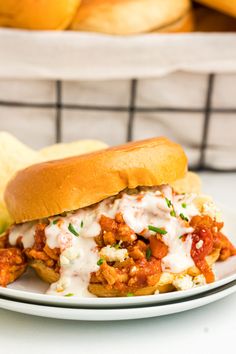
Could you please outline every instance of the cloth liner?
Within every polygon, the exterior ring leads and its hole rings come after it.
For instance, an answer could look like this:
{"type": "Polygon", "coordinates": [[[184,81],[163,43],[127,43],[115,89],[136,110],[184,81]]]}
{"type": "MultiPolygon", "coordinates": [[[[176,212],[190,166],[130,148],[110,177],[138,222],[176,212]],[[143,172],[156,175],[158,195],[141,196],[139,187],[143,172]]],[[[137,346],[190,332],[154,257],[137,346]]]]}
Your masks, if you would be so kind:
{"type": "Polygon", "coordinates": [[[135,36],[114,36],[77,32],[29,31],[6,29],[0,29],[0,78],[25,78],[77,80],[90,80],[140,78],[144,78],[162,76],[178,70],[197,72],[214,72],[223,73],[236,71],[236,34],[207,34],[203,33],[179,34],[150,34],[135,36]]]}

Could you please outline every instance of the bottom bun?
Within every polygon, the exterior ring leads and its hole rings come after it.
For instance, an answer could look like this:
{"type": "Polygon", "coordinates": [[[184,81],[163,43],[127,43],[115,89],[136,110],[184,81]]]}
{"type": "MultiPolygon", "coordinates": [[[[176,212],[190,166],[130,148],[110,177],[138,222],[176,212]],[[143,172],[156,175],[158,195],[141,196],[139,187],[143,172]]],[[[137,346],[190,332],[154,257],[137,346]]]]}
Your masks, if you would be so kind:
{"type": "Polygon", "coordinates": [[[55,282],[59,280],[60,276],[60,274],[56,272],[55,271],[55,270],[45,265],[42,261],[38,260],[34,260],[29,262],[29,266],[33,268],[41,280],[50,284],[55,282]]]}
{"type": "MultiPolygon", "coordinates": [[[[179,278],[188,275],[192,277],[195,277],[202,274],[196,266],[190,268],[184,272],[179,274],[167,273],[162,273],[162,274],[158,282],[153,286],[142,287],[134,291],[132,291],[132,295],[139,296],[152,295],[156,293],[165,293],[177,290],[173,284],[177,276],[179,278]]],[[[51,268],[46,266],[43,262],[38,260],[33,260],[29,264],[35,271],[41,280],[50,284],[55,282],[59,280],[60,274],[56,272],[51,268]]],[[[105,286],[100,283],[94,283],[90,282],[88,289],[90,293],[99,297],[123,297],[128,295],[110,286],[105,286]]],[[[220,253],[220,249],[215,249],[210,255],[206,257],[207,264],[211,267],[216,262],[219,257],[220,253]]]]}

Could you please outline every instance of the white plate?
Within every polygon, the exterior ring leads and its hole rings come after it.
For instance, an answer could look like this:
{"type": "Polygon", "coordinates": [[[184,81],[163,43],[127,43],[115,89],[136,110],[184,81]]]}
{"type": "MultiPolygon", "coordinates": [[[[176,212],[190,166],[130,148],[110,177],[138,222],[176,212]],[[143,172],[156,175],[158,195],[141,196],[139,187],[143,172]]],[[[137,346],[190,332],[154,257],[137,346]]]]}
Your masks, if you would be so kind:
{"type": "Polygon", "coordinates": [[[9,310],[21,313],[43,317],[72,320],[89,321],[107,321],[128,320],[162,316],[190,310],[213,302],[223,298],[235,292],[236,292],[236,280],[230,284],[225,285],[217,289],[211,290],[201,296],[196,296],[192,299],[181,300],[176,303],[172,303],[161,305],[155,305],[146,307],[130,308],[100,309],[95,309],[67,308],[52,306],[45,306],[19,302],[12,301],[10,300],[0,299],[0,308],[9,310]]]}
{"type": "MultiPolygon", "coordinates": [[[[44,283],[37,278],[32,271],[26,274],[7,288],[0,288],[0,295],[4,296],[5,298],[16,299],[33,303],[68,307],[91,308],[127,307],[148,305],[157,304],[183,299],[194,295],[201,294],[209,290],[211,290],[228,283],[236,279],[236,256],[230,258],[225,262],[220,262],[216,264],[216,269],[217,281],[211,284],[206,285],[188,290],[156,295],[148,296],[117,298],[91,298],[63,297],[48,295],[44,294],[47,288],[47,284],[44,283]]],[[[222,206],[226,228],[226,233],[236,246],[236,215],[222,206]]]]}

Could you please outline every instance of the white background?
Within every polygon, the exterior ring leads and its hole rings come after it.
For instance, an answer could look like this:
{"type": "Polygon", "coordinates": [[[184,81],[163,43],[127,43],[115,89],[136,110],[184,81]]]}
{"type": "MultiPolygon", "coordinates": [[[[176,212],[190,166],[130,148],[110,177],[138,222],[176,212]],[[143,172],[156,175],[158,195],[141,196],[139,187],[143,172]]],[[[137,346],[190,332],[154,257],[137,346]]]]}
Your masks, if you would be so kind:
{"type": "MultiPolygon", "coordinates": [[[[57,320],[36,317],[0,310],[0,354],[6,354],[25,354],[31,352],[35,354],[85,353],[106,354],[127,353],[192,354],[216,354],[228,351],[235,352],[235,343],[236,331],[235,327],[236,317],[236,293],[224,299],[201,308],[174,315],[150,319],[130,321],[112,322],[85,322],[57,320]]],[[[230,207],[235,208],[236,186],[236,174],[214,174],[202,173],[204,183],[203,187],[204,191],[214,196],[216,200],[230,207]]]]}

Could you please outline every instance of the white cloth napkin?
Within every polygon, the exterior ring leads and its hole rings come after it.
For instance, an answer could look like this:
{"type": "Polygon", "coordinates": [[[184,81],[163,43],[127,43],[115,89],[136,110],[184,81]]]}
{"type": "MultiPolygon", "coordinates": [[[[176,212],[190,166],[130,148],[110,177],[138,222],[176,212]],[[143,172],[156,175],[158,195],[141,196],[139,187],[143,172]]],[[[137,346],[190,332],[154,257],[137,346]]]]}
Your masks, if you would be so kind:
{"type": "Polygon", "coordinates": [[[169,35],[151,34],[125,37],[73,32],[39,32],[0,29],[0,78],[38,78],[74,80],[94,80],[136,78],[143,78],[161,76],[179,70],[195,72],[236,72],[236,34],[187,34],[169,35]]]}
{"type": "Polygon", "coordinates": [[[204,122],[204,109],[206,101],[209,73],[216,73],[211,100],[211,105],[215,112],[211,113],[205,160],[207,166],[219,169],[231,169],[236,168],[236,44],[236,34],[205,34],[151,35],[120,37],[74,32],[35,32],[1,29],[0,34],[0,130],[6,130],[14,134],[24,142],[36,148],[51,144],[55,141],[56,111],[55,107],[42,107],[41,104],[56,105],[56,87],[55,80],[62,80],[62,105],[81,105],[80,109],[71,109],[63,108],[61,117],[62,141],[68,141],[85,138],[94,138],[103,140],[111,145],[122,143],[126,140],[129,114],[131,78],[138,79],[135,103],[136,111],[134,115],[133,139],[140,139],[160,135],[165,135],[179,142],[184,146],[192,166],[198,166],[200,155],[204,122]],[[15,101],[27,104],[21,108],[10,103],[15,101]],[[142,108],[154,109],[152,112],[142,111],[142,108]],[[194,109],[198,111],[189,113],[186,109],[194,109]],[[33,103],[37,105],[33,107],[26,106],[33,103]],[[123,108],[114,111],[114,107],[123,108]],[[97,111],[94,106],[101,107],[97,111]]]}

